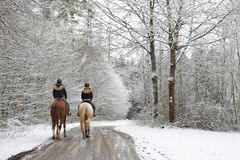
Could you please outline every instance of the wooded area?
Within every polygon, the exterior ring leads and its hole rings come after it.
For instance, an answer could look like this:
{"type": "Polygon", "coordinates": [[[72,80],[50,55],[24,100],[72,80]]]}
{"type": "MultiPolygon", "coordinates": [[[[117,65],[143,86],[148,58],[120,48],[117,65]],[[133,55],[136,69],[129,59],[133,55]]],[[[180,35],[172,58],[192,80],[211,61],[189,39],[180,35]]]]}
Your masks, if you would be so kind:
{"type": "Polygon", "coordinates": [[[76,97],[70,101],[75,107],[81,99],[77,99],[81,84],[88,80],[96,89],[96,101],[101,113],[105,113],[104,103],[114,98],[108,92],[122,96],[122,100],[117,98],[111,101],[119,101],[115,109],[123,115],[125,110],[121,111],[121,106],[127,106],[127,98],[131,105],[127,118],[132,118],[156,125],[171,123],[184,127],[200,128],[214,130],[240,130],[240,90],[240,43],[239,39],[240,17],[240,2],[236,0],[137,0],[103,0],[99,1],[86,0],[3,0],[0,3],[0,115],[1,119],[0,124],[5,124],[7,119],[14,118],[32,123],[46,120],[49,115],[48,107],[52,100],[51,93],[53,84],[57,78],[62,77],[64,82],[69,82],[67,88],[71,97],[76,97]],[[122,89],[120,82],[113,82],[116,76],[112,69],[119,74],[127,90],[122,89]],[[88,67],[84,69],[85,57],[87,61],[88,67]],[[103,88],[108,85],[107,91],[103,88]],[[128,99],[126,95],[128,91],[128,99]]]}

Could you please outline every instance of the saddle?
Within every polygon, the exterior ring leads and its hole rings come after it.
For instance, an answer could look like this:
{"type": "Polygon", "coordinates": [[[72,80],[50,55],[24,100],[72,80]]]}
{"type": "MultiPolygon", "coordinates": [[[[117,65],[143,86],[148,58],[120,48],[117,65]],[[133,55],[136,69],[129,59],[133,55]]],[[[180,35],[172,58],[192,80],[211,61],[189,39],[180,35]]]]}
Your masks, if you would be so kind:
{"type": "Polygon", "coordinates": [[[90,104],[91,104],[91,99],[86,99],[82,100],[82,104],[84,102],[86,102],[90,104]]]}
{"type": "Polygon", "coordinates": [[[62,101],[66,104],[65,105],[67,111],[67,115],[70,116],[71,115],[70,111],[70,107],[69,104],[65,99],[61,98],[56,98],[53,103],[55,103],[57,101],[62,101]]]}
{"type": "MultiPolygon", "coordinates": [[[[84,101],[83,99],[81,103],[85,102],[91,105],[93,109],[94,112],[93,117],[95,117],[96,116],[95,111],[95,106],[91,101],[90,99],[84,99],[84,101]]],[[[79,109],[80,104],[78,107],[78,111],[79,109]]],[[[79,113],[76,114],[79,116],[79,113]]]]}

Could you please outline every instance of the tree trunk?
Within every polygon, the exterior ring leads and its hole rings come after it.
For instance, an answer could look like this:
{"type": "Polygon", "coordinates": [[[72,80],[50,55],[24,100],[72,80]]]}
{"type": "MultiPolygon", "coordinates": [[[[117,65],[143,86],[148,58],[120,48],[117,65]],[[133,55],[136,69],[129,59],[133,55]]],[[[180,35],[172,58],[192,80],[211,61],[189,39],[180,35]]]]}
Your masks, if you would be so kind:
{"type": "Polygon", "coordinates": [[[179,32],[182,25],[181,12],[182,12],[183,0],[180,0],[178,11],[178,15],[176,20],[173,19],[171,11],[171,7],[170,0],[166,0],[167,9],[168,27],[168,43],[170,50],[170,75],[168,83],[169,93],[169,122],[174,122],[175,120],[175,81],[176,63],[176,53],[178,49],[178,44],[179,32]],[[173,26],[172,22],[176,22],[175,23],[173,26]]]}
{"type": "MultiPolygon", "coordinates": [[[[198,83],[198,72],[196,67],[195,72],[195,88],[194,86],[195,90],[195,102],[194,100],[195,103],[199,102],[199,96],[198,83]]],[[[196,63],[195,64],[196,66],[196,63]]]]}
{"type": "Polygon", "coordinates": [[[154,24],[153,20],[154,6],[155,0],[150,0],[150,30],[149,35],[150,43],[149,45],[150,49],[149,53],[151,60],[151,65],[152,77],[151,77],[153,89],[153,103],[155,108],[154,109],[154,117],[155,119],[158,115],[157,109],[158,101],[158,88],[157,77],[156,73],[157,73],[155,50],[155,46],[154,33],[154,24]]]}
{"type": "Polygon", "coordinates": [[[170,71],[169,86],[168,85],[169,89],[169,122],[174,122],[175,118],[175,93],[174,95],[175,91],[175,79],[176,63],[176,51],[174,46],[176,45],[174,43],[173,47],[171,44],[170,55],[170,71]]]}
{"type": "Polygon", "coordinates": [[[234,122],[236,125],[238,122],[237,111],[236,106],[235,93],[234,94],[235,90],[234,83],[234,78],[233,74],[231,74],[232,88],[232,100],[234,112],[235,119],[234,122]]]}

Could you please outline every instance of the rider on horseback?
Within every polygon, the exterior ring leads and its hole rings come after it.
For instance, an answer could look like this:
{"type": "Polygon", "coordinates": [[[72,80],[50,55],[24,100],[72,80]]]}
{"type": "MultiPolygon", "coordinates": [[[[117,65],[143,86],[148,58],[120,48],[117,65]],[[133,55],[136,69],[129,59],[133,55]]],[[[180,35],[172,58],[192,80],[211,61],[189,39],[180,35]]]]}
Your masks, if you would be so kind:
{"type": "Polygon", "coordinates": [[[85,87],[83,89],[81,94],[82,102],[86,102],[92,105],[94,111],[93,116],[95,117],[96,116],[95,111],[95,109],[96,111],[95,106],[92,102],[93,95],[92,90],[91,88],[90,88],[88,83],[85,83],[85,87]]]}
{"type": "Polygon", "coordinates": [[[65,99],[68,99],[67,98],[67,93],[65,87],[62,83],[62,80],[60,79],[58,79],[56,84],[54,85],[53,90],[53,95],[54,99],[59,98],[63,99],[66,104],[68,117],[70,114],[69,109],[70,111],[69,105],[65,99]],[[64,96],[65,98],[64,100],[63,98],[64,96]]]}

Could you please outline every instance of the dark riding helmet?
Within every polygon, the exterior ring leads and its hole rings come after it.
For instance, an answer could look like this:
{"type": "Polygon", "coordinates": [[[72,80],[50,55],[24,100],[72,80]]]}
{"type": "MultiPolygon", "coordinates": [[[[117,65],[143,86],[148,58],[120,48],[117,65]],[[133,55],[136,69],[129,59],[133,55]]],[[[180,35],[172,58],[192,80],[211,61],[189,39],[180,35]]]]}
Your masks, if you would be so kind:
{"type": "Polygon", "coordinates": [[[89,87],[89,83],[85,83],[84,87],[85,85],[85,87],[89,87]]]}
{"type": "Polygon", "coordinates": [[[60,84],[62,83],[62,80],[61,79],[57,79],[57,83],[60,84]]]}

